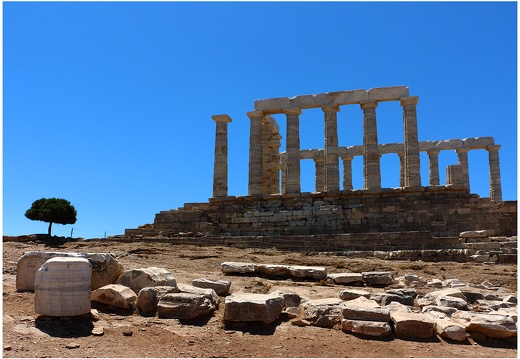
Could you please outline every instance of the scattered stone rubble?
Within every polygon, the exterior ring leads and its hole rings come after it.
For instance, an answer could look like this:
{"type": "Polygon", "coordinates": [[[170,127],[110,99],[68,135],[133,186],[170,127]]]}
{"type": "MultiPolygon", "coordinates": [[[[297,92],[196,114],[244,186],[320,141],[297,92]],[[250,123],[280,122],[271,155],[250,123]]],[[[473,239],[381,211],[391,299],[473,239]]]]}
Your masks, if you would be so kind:
{"type": "MultiPolygon", "coordinates": [[[[156,316],[161,319],[191,320],[212,315],[218,309],[221,298],[225,296],[223,320],[225,324],[256,322],[273,325],[282,320],[288,320],[294,325],[330,328],[369,337],[383,337],[395,334],[399,337],[422,340],[436,335],[453,341],[462,342],[469,336],[476,338],[490,338],[506,340],[516,343],[517,329],[517,296],[488,282],[473,285],[454,279],[441,280],[437,279],[428,280],[413,273],[408,273],[396,279],[393,272],[333,273],[327,274],[324,267],[293,266],[236,262],[225,262],[221,264],[221,271],[228,276],[264,276],[274,278],[313,281],[320,285],[324,284],[338,286],[338,297],[314,299],[300,296],[296,291],[277,290],[267,294],[245,293],[238,290],[231,292],[232,281],[203,278],[193,280],[192,285],[177,283],[172,273],[163,268],[151,267],[124,271],[111,283],[91,291],[91,301],[136,312],[145,316],[156,316]]],[[[18,260],[19,269],[17,283],[23,283],[18,290],[24,290],[35,285],[28,280],[36,259],[63,257],[82,258],[78,253],[31,252],[18,260]]],[[[102,268],[119,267],[112,262],[118,262],[112,255],[90,254],[98,260],[102,258],[108,262],[102,268]]],[[[93,335],[103,335],[103,329],[95,325],[93,335]]]]}

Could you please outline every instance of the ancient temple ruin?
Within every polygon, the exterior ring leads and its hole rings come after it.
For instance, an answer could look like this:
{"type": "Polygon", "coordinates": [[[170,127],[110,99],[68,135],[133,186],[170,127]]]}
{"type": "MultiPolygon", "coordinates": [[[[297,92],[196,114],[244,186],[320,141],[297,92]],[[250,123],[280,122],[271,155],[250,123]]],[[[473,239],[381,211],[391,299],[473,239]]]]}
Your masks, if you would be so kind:
{"type": "Polygon", "coordinates": [[[427,141],[419,141],[416,110],[418,96],[410,96],[408,86],[387,87],[258,100],[254,102],[254,110],[246,113],[250,123],[248,195],[231,197],[228,192],[228,124],[233,120],[226,114],[215,115],[216,131],[213,194],[208,203],[188,203],[179,209],[159,212],[152,226],[125,231],[128,236],[171,236],[177,233],[195,232],[207,236],[274,236],[358,235],[421,232],[432,238],[445,238],[457,236],[462,231],[485,229],[494,234],[507,236],[516,235],[516,201],[502,201],[499,156],[500,146],[490,137],[427,141]],[[385,144],[378,143],[376,110],[379,102],[398,101],[403,110],[404,142],[385,144]],[[343,106],[359,106],[363,116],[363,144],[343,147],[338,146],[337,114],[343,106]],[[325,140],[323,149],[300,149],[299,117],[306,109],[322,108],[325,140]],[[489,155],[489,173],[490,195],[487,199],[470,193],[468,163],[468,151],[485,148],[489,155]],[[397,154],[400,159],[400,188],[381,188],[380,157],[387,154],[397,154]],[[300,162],[309,158],[315,162],[315,192],[301,192],[300,162]],[[440,184],[438,156],[440,151],[457,152],[458,162],[446,167],[446,184],[440,184]],[[352,189],[352,161],[357,155],[363,158],[364,189],[352,189]],[[426,152],[429,160],[429,186],[422,185],[420,167],[420,152],[426,152]],[[286,127],[285,152],[280,152],[282,139],[274,114],[286,114],[286,127]],[[340,159],[343,167],[343,180],[340,185],[340,159]]]}

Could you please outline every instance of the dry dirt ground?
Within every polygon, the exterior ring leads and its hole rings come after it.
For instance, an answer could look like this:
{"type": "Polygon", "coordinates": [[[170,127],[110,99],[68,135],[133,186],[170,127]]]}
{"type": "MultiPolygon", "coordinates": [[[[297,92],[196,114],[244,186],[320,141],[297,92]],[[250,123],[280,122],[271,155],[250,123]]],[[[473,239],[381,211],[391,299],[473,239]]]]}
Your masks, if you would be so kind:
{"type": "Polygon", "coordinates": [[[517,357],[517,346],[508,342],[489,339],[477,342],[469,338],[463,343],[450,342],[436,337],[430,340],[407,340],[393,336],[375,339],[348,334],[340,330],[292,325],[287,317],[267,326],[257,324],[229,327],[222,323],[224,305],[209,319],[197,322],[182,323],[174,319],[159,319],[92,305],[99,310],[100,320],[95,322],[88,318],[77,317],[49,319],[34,313],[34,293],[15,291],[16,261],[24,252],[36,251],[112,252],[127,269],[154,266],[165,268],[173,273],[179,283],[191,284],[193,279],[202,277],[231,280],[233,291],[266,293],[281,288],[290,289],[310,298],[337,297],[344,286],[327,286],[322,283],[253,277],[227,276],[221,273],[221,263],[225,261],[243,261],[259,263],[314,265],[325,266],[328,273],[394,270],[396,277],[412,272],[428,279],[436,278],[441,279],[455,278],[475,284],[486,280],[495,285],[500,285],[517,292],[517,266],[443,262],[435,263],[400,261],[387,261],[376,259],[353,259],[331,255],[308,255],[301,253],[283,253],[275,250],[241,249],[222,247],[203,247],[147,242],[128,243],[109,241],[85,242],[81,241],[52,246],[33,242],[3,242],[3,357],[16,357],[278,357],[517,357]],[[93,325],[104,328],[103,336],[91,335],[93,325]]]}

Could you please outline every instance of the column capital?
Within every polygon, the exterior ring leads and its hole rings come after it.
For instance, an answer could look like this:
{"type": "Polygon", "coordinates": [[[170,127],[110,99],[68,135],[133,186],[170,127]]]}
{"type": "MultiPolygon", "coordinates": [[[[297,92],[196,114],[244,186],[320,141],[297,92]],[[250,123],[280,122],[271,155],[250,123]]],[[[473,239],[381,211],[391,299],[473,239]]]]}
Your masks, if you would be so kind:
{"type": "Polygon", "coordinates": [[[342,158],[341,159],[344,161],[349,161],[353,160],[353,157],[355,156],[349,155],[344,155],[340,157],[342,158]]]}
{"type": "Polygon", "coordinates": [[[378,106],[378,102],[374,100],[368,100],[370,101],[365,101],[360,103],[360,106],[362,110],[369,109],[374,109],[378,106]]]}
{"type": "Polygon", "coordinates": [[[457,154],[462,153],[467,153],[471,150],[470,149],[469,147],[459,147],[461,148],[456,148],[455,150],[457,154]]]}
{"type": "Polygon", "coordinates": [[[315,161],[314,162],[318,163],[322,163],[326,160],[325,159],[324,157],[313,157],[315,158],[311,158],[315,161]]]}
{"type": "Polygon", "coordinates": [[[321,106],[322,110],[326,113],[327,112],[339,112],[340,110],[339,106],[327,105],[329,106],[321,106]]]}
{"type": "Polygon", "coordinates": [[[293,108],[287,108],[282,111],[287,115],[300,115],[302,112],[300,108],[296,107],[291,107],[293,108]]]}
{"type": "Polygon", "coordinates": [[[498,151],[501,147],[501,145],[488,145],[487,147],[486,145],[486,150],[489,151],[498,151]]]}
{"type": "Polygon", "coordinates": [[[437,155],[439,154],[441,150],[439,149],[429,149],[431,150],[426,150],[426,152],[429,156],[432,155],[437,155]]]}
{"type": "Polygon", "coordinates": [[[411,96],[409,97],[404,97],[400,98],[400,104],[401,106],[412,105],[417,105],[418,101],[418,96],[411,96]]]}
{"type": "Polygon", "coordinates": [[[232,122],[232,119],[226,114],[221,114],[219,115],[213,115],[212,118],[215,122],[220,122],[225,123],[232,122]]]}
{"type": "Polygon", "coordinates": [[[247,112],[246,114],[249,118],[253,120],[256,119],[260,119],[260,120],[265,116],[263,111],[249,111],[251,112],[247,112]]]}

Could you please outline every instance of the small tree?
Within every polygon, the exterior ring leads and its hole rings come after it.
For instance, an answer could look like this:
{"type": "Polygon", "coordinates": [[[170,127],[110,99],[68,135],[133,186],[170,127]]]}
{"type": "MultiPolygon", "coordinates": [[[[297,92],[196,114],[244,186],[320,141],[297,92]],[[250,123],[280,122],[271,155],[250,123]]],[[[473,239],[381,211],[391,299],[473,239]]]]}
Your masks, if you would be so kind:
{"type": "Polygon", "coordinates": [[[76,217],[77,213],[75,208],[68,200],[57,198],[42,198],[33,202],[31,208],[26,211],[25,215],[28,219],[42,221],[49,223],[48,231],[48,235],[51,236],[51,232],[52,224],[54,223],[66,225],[67,224],[72,224],[76,223],[76,217]]]}

